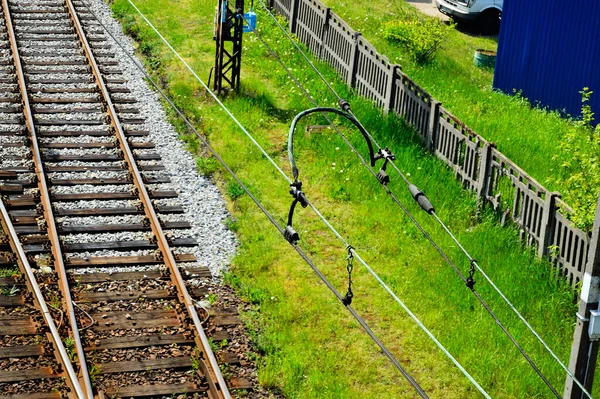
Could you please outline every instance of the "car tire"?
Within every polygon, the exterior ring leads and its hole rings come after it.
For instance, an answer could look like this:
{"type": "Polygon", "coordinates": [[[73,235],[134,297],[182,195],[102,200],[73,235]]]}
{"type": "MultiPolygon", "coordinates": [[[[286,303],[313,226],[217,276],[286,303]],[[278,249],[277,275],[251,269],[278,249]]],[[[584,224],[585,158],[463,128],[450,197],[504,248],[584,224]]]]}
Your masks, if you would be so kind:
{"type": "Polygon", "coordinates": [[[499,33],[501,12],[495,9],[489,9],[482,13],[478,20],[479,29],[482,34],[489,35],[495,35],[499,33]]]}

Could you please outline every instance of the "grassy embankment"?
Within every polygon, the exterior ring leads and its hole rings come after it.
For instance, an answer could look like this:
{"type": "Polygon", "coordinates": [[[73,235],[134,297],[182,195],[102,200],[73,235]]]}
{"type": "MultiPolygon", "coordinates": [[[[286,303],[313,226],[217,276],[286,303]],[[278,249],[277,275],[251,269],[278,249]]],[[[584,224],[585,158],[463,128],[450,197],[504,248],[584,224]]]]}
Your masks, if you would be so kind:
{"type": "Polygon", "coordinates": [[[421,65],[413,61],[402,48],[385,41],[382,32],[384,24],[398,18],[399,10],[412,7],[403,0],[376,0],[359,2],[348,0],[322,0],[373,44],[379,52],[388,56],[391,62],[400,64],[406,73],[461,120],[486,139],[496,143],[498,148],[524,170],[550,190],[562,191],[563,183],[556,178],[559,165],[563,159],[570,160],[570,154],[561,154],[555,146],[571,124],[556,113],[534,108],[524,98],[507,96],[492,90],[493,70],[477,68],[472,62],[475,49],[497,50],[497,38],[465,34],[458,30],[451,31],[433,61],[429,64],[421,65]],[[555,154],[559,157],[555,163],[550,160],[555,154]]]}
{"type": "MultiPolygon", "coordinates": [[[[325,215],[481,384],[495,397],[550,397],[546,388],[456,276],[375,182],[337,135],[331,132],[303,134],[301,129],[296,142],[296,155],[307,195],[325,215]]],[[[199,170],[212,175],[227,195],[233,217],[228,225],[238,234],[241,245],[226,281],[235,286],[242,297],[254,304],[254,311],[245,315],[257,347],[264,355],[259,359],[261,384],[295,398],[395,398],[414,397],[412,389],[377,350],[349,315],[269,224],[262,214],[211,158],[198,158],[199,170]]],[[[421,149],[409,129],[394,117],[384,117],[371,104],[352,95],[329,69],[326,74],[340,92],[351,100],[357,113],[379,141],[391,147],[400,166],[430,196],[439,213],[486,270],[563,359],[567,360],[570,347],[574,311],[569,290],[554,281],[549,264],[538,261],[518,241],[515,229],[498,227],[491,215],[479,213],[474,198],[462,190],[442,164],[421,149]]],[[[136,37],[147,66],[231,166],[281,223],[285,222],[290,201],[287,184],[184,69],[137,16],[125,0],[116,0],[112,6],[128,33],[136,37]]],[[[479,397],[472,386],[357,264],[355,271],[355,306],[407,369],[433,398],[479,397]]],[[[230,96],[224,101],[285,171],[289,171],[285,149],[287,131],[294,114],[310,106],[254,36],[245,37],[242,94],[230,96]]],[[[212,40],[213,2],[150,0],[135,2],[205,80],[213,63],[214,44],[212,40]]],[[[301,245],[342,292],[346,288],[345,249],[308,209],[296,212],[295,225],[301,236],[301,245]]],[[[560,392],[564,374],[479,277],[476,286],[560,392]]],[[[281,54],[313,95],[329,105],[333,100],[264,15],[259,15],[260,31],[281,54]]],[[[437,226],[413,204],[399,178],[393,174],[390,186],[465,272],[469,266],[437,226]]],[[[203,153],[195,140],[182,133],[192,151],[203,153]]],[[[366,147],[356,132],[351,139],[363,153],[366,147]]],[[[323,123],[315,118],[310,124],[323,123]]]]}

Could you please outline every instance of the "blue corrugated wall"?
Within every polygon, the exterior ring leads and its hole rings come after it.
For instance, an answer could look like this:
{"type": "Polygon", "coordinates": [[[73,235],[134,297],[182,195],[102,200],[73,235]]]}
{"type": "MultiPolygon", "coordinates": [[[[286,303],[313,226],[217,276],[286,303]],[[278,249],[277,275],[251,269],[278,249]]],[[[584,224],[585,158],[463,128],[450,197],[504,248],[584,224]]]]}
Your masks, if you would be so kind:
{"type": "Polygon", "coordinates": [[[579,92],[585,86],[594,91],[590,103],[596,115],[596,123],[600,122],[600,0],[576,0],[564,1],[542,0],[504,0],[503,11],[494,79],[494,87],[512,95],[514,90],[522,90],[523,95],[532,102],[551,109],[565,111],[568,115],[579,116],[581,108],[581,96],[579,92]]]}

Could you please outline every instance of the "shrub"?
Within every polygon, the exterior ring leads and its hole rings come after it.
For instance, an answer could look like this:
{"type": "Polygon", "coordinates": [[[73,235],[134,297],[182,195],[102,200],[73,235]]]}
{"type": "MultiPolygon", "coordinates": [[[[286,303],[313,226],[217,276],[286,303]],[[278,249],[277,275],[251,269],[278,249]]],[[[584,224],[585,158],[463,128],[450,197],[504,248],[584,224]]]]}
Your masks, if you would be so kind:
{"type": "MultiPolygon", "coordinates": [[[[593,128],[594,115],[589,104],[589,100],[592,93],[587,87],[580,91],[582,98],[582,119],[575,122],[562,138],[558,147],[564,154],[570,154],[570,160],[560,163],[560,177],[564,180],[566,188],[564,194],[565,202],[569,204],[573,211],[569,216],[571,220],[577,227],[589,231],[593,224],[600,186],[600,124],[593,128]]],[[[568,159],[566,156],[560,159],[568,159]]],[[[554,160],[559,158],[555,155],[554,160]]]]}
{"type": "Polygon", "coordinates": [[[389,41],[403,46],[414,60],[419,63],[424,63],[429,61],[437,49],[440,48],[450,29],[453,29],[454,25],[448,26],[436,18],[431,18],[407,15],[401,20],[386,23],[383,30],[384,38],[389,41]]]}

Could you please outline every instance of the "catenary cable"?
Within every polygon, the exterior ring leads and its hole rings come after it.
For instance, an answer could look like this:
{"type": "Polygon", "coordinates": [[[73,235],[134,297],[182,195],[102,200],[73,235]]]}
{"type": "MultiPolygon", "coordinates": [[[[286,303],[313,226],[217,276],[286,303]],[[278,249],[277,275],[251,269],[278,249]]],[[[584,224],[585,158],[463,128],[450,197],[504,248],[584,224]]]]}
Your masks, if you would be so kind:
{"type": "MultiPolygon", "coordinates": [[[[558,399],[561,397],[556,390],[529,356],[500,321],[480,295],[473,288],[469,287],[473,292],[482,305],[499,326],[512,343],[516,346],[519,351],[542,380],[558,399]]],[[[432,238],[425,231],[409,212],[389,189],[386,185],[383,185],[386,191],[403,211],[424,235],[425,237],[442,256],[446,262],[450,264],[466,284],[468,280],[443,252],[439,246],[433,242],[432,238]]],[[[314,99],[285,65],[277,54],[254,29],[254,32],[260,40],[267,48],[285,70],[291,78],[310,101],[316,106],[319,106],[314,99]]],[[[366,162],[362,156],[343,134],[338,129],[326,115],[325,117],[331,125],[351,149],[360,159],[364,166],[377,178],[377,175],[366,162]]],[[[398,168],[390,161],[394,167],[406,183],[410,185],[410,182],[398,168]]],[[[381,148],[367,131],[367,135],[374,141],[378,148],[381,148]]]]}
{"type": "MultiPolygon", "coordinates": [[[[499,288],[483,270],[475,259],[467,252],[447,226],[438,216],[436,213],[432,213],[436,220],[479,272],[480,272],[485,279],[501,297],[509,307],[526,326],[547,351],[567,374],[579,387],[585,393],[588,398],[593,399],[591,393],[586,390],[582,383],[578,381],[574,375],[544,340],[499,288]]],[[[261,1],[264,10],[268,13],[275,23],[306,61],[336,98],[341,102],[343,99],[332,86],[302,48],[296,42],[278,20],[265,3],[261,1]]],[[[407,185],[411,184],[408,179],[395,164],[394,162],[390,161],[392,166],[407,185]]],[[[367,133],[375,145],[380,149],[382,148],[371,134],[367,130],[367,133]]],[[[295,78],[296,84],[300,84],[295,78]]],[[[357,116],[353,114],[357,120],[359,120],[357,116]]],[[[352,113],[351,108],[348,112],[352,113]]]]}
{"type": "MultiPolygon", "coordinates": [[[[113,39],[124,51],[152,84],[155,88],[174,110],[184,121],[188,128],[192,130],[195,134],[235,180],[280,233],[283,236],[284,231],[274,218],[259,201],[248,189],[228,165],[210,145],[207,140],[195,128],[151,77],[120,44],[112,34],[99,20],[86,3],[86,6],[106,31],[113,39]]],[[[368,325],[356,311],[350,305],[344,305],[370,337],[400,372],[422,398],[428,398],[428,396],[410,374],[404,369],[393,355],[378,338],[368,325]]],[[[307,256],[301,248],[291,243],[294,249],[325,284],[328,288],[341,302],[343,297],[307,256]]],[[[131,4],[153,29],[160,35],[160,34],[130,0],[131,4]]],[[[206,87],[211,94],[212,92],[206,87]]],[[[234,116],[228,112],[232,117],[234,116]]]]}
{"type": "MultiPolygon", "coordinates": [[[[354,248],[350,247],[352,252],[363,266],[407,313],[416,323],[457,367],[469,380],[486,398],[491,397],[485,391],[448,351],[410,310],[393,292],[381,279],[367,263],[356,252],[354,248]]],[[[140,14],[161,38],[202,84],[205,88],[217,101],[221,107],[225,107],[215,96],[199,77],[193,71],[170,44],[166,40],[141,13],[139,9],[132,4],[140,14]]],[[[309,202],[311,208],[334,234],[348,247],[350,246],[313,204],[309,202]]],[[[271,163],[275,165],[273,161],[250,134],[242,126],[236,119],[236,122],[242,129],[245,133],[252,141],[270,161],[271,163]]],[[[291,181],[280,168],[276,168],[286,179],[289,183],[291,181]]],[[[231,113],[227,110],[228,115],[235,119],[231,113]]]]}

